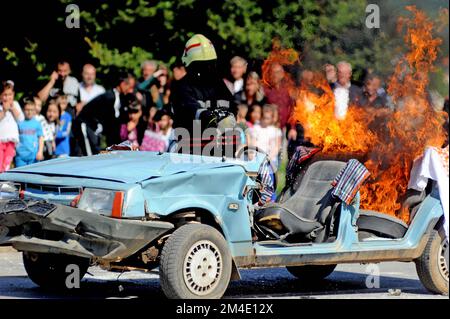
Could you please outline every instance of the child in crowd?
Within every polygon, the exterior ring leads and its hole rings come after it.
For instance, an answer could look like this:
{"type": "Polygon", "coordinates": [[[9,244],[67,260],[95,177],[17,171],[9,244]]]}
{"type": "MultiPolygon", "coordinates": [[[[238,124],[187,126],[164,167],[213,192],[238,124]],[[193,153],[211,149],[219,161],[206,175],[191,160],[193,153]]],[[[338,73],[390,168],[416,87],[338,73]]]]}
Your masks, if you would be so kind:
{"type": "Polygon", "coordinates": [[[121,125],[120,136],[122,141],[129,141],[134,148],[139,148],[140,143],[141,139],[141,130],[143,133],[142,126],[142,109],[141,105],[138,100],[136,100],[130,104],[128,111],[128,115],[129,121],[126,123],[121,125]]]}
{"type": "Polygon", "coordinates": [[[247,133],[248,127],[247,123],[246,118],[248,114],[248,106],[245,104],[239,104],[237,108],[237,112],[236,121],[238,128],[242,130],[240,137],[241,141],[241,145],[246,145],[248,142],[248,138],[247,133]]]}
{"type": "Polygon", "coordinates": [[[160,134],[165,142],[167,144],[166,145],[164,150],[161,151],[165,151],[168,149],[169,141],[170,137],[172,133],[172,127],[173,121],[169,113],[165,110],[160,110],[154,115],[154,120],[157,125],[159,129],[160,134]]]}
{"type": "Polygon", "coordinates": [[[14,100],[15,93],[14,90],[14,83],[11,81],[2,82],[0,89],[0,173],[9,170],[15,154],[16,145],[19,141],[18,122],[24,121],[24,115],[18,102],[14,100]]]}
{"type": "Polygon", "coordinates": [[[153,151],[164,152],[168,150],[169,145],[169,141],[172,134],[172,127],[173,121],[170,115],[170,113],[163,109],[162,110],[158,110],[154,116],[152,121],[145,132],[140,150],[145,151],[153,151]]]}
{"type": "Polygon", "coordinates": [[[41,113],[42,109],[42,101],[39,97],[35,96],[34,95],[33,99],[35,106],[36,114],[35,118],[40,122],[43,123],[41,122],[45,121],[45,115],[44,117],[41,113]]]}
{"type": "Polygon", "coordinates": [[[44,159],[50,159],[55,157],[56,144],[55,141],[56,134],[58,130],[61,111],[58,103],[53,99],[48,102],[46,113],[46,120],[43,126],[44,140],[44,159]]]}
{"type": "Polygon", "coordinates": [[[250,110],[250,112],[248,116],[249,121],[247,122],[247,126],[250,128],[254,127],[255,125],[259,125],[262,115],[262,109],[260,105],[253,105],[250,110]]]}
{"type": "Polygon", "coordinates": [[[277,104],[269,104],[271,107],[273,111],[273,123],[272,125],[278,128],[280,127],[280,120],[279,113],[279,109],[277,104]]]}
{"type": "Polygon", "coordinates": [[[43,152],[44,141],[41,123],[35,118],[36,112],[35,103],[33,99],[26,99],[24,102],[24,108],[25,120],[18,123],[19,135],[19,143],[17,144],[15,162],[17,167],[19,167],[35,163],[44,159],[43,152]]]}
{"type": "Polygon", "coordinates": [[[278,166],[278,155],[281,149],[282,135],[281,129],[274,126],[275,108],[271,105],[265,105],[263,109],[260,125],[256,125],[250,129],[250,138],[249,145],[257,147],[268,154],[270,161],[276,169],[278,166]]]}
{"type": "Polygon", "coordinates": [[[66,111],[69,104],[68,97],[65,95],[59,95],[56,101],[58,105],[61,112],[58,128],[56,132],[55,141],[55,153],[56,157],[62,157],[70,155],[70,138],[72,122],[72,116],[66,111]]]}

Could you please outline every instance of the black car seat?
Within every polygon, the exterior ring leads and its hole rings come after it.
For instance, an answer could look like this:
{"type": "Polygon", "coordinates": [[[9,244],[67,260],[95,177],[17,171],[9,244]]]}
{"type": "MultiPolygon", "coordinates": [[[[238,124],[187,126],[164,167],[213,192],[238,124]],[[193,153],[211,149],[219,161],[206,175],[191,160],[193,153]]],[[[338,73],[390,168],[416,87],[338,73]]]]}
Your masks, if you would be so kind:
{"type": "Polygon", "coordinates": [[[322,242],[326,240],[327,236],[327,224],[336,209],[338,204],[331,194],[333,188],[331,184],[340,171],[345,167],[346,163],[332,160],[314,162],[307,169],[296,192],[283,203],[271,204],[260,210],[255,213],[255,223],[276,233],[280,238],[289,241],[307,241],[322,242]]]}
{"type": "Polygon", "coordinates": [[[358,219],[357,220],[357,225],[360,239],[371,237],[373,237],[369,235],[374,235],[378,237],[393,239],[398,239],[403,237],[407,231],[408,227],[406,223],[399,219],[393,216],[387,214],[369,210],[360,210],[358,219]]]}
{"type": "MultiPolygon", "coordinates": [[[[359,234],[359,238],[362,239],[373,236],[392,239],[399,239],[404,237],[408,229],[408,225],[401,220],[393,216],[384,213],[368,210],[360,210],[360,214],[357,223],[359,234]]],[[[412,189],[408,189],[402,204],[402,210],[406,209],[409,213],[411,222],[413,220],[422,203],[425,198],[431,191],[433,187],[433,181],[429,181],[425,190],[419,191],[412,189]]]]}

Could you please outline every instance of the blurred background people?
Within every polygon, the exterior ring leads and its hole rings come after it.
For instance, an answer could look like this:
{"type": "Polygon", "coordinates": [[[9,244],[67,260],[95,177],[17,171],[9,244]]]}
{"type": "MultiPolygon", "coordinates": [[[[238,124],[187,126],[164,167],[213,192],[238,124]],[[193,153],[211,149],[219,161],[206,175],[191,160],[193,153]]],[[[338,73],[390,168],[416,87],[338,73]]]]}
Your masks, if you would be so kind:
{"type": "Polygon", "coordinates": [[[48,101],[46,112],[46,120],[43,126],[44,136],[44,159],[51,159],[57,156],[55,154],[56,148],[56,134],[59,129],[60,121],[61,110],[59,105],[55,99],[53,99],[48,101]]]}
{"type": "Polygon", "coordinates": [[[95,67],[91,64],[84,64],[82,72],[82,80],[79,84],[79,101],[76,108],[76,115],[81,111],[82,107],[96,97],[105,92],[105,88],[102,86],[96,83],[96,71],[95,67]]]}
{"type": "Polygon", "coordinates": [[[23,110],[25,119],[18,123],[19,135],[19,143],[17,144],[15,161],[16,167],[19,167],[35,163],[44,159],[43,151],[44,143],[42,127],[41,123],[36,118],[36,107],[33,99],[24,99],[23,110]]]}
{"type": "Polygon", "coordinates": [[[168,150],[171,137],[173,131],[172,126],[173,121],[169,112],[163,109],[164,110],[158,110],[155,114],[152,122],[148,126],[144,134],[143,140],[139,150],[143,151],[151,151],[164,152],[168,150]]]}
{"type": "Polygon", "coordinates": [[[267,103],[272,104],[276,104],[278,108],[280,124],[280,128],[285,131],[288,124],[288,121],[293,108],[294,102],[290,94],[288,89],[290,85],[287,85],[288,78],[282,65],[278,63],[274,63],[270,65],[269,76],[269,83],[264,87],[264,91],[266,98],[267,103]]]}
{"type": "Polygon", "coordinates": [[[244,90],[244,76],[247,71],[247,61],[243,58],[239,56],[234,56],[230,61],[230,70],[231,80],[225,79],[225,82],[230,91],[234,95],[239,93],[244,90]]]}
{"type": "Polygon", "coordinates": [[[171,68],[173,78],[172,81],[178,81],[182,79],[186,74],[187,72],[185,67],[181,61],[177,59],[172,65],[171,68]]]}
{"type": "Polygon", "coordinates": [[[250,109],[247,116],[248,117],[247,126],[247,127],[251,128],[257,125],[259,125],[262,117],[262,108],[260,105],[256,104],[250,108],[250,109]]]}
{"type": "Polygon", "coordinates": [[[119,144],[121,142],[120,133],[121,124],[125,123],[128,119],[128,109],[127,100],[124,95],[134,93],[135,80],[134,76],[127,72],[119,72],[117,78],[115,87],[98,96],[85,105],[76,118],[73,125],[74,135],[80,147],[80,151],[83,155],[92,154],[97,154],[100,149],[100,136],[104,135],[106,139],[106,143],[109,145],[119,144]]]}
{"type": "Polygon", "coordinates": [[[127,141],[131,144],[134,149],[138,149],[142,142],[146,126],[147,123],[144,122],[142,116],[142,107],[139,101],[131,95],[128,95],[129,100],[128,105],[128,122],[121,124],[120,131],[120,135],[121,141],[127,141]]]}
{"type": "Polygon", "coordinates": [[[334,84],[334,88],[333,90],[335,97],[336,102],[335,105],[335,117],[339,120],[345,119],[349,106],[357,103],[358,98],[361,94],[361,88],[351,82],[352,76],[352,68],[351,64],[345,61],[340,61],[337,65],[337,80],[334,84]]]}
{"type": "Polygon", "coordinates": [[[56,101],[58,105],[60,111],[59,124],[56,131],[55,140],[55,154],[57,157],[70,156],[70,140],[72,125],[72,115],[67,112],[68,104],[68,97],[65,95],[59,95],[56,101]]]}
{"type": "Polygon", "coordinates": [[[79,85],[78,81],[75,77],[71,76],[71,68],[69,62],[63,60],[57,63],[56,70],[51,73],[50,79],[46,85],[38,92],[38,96],[44,103],[50,98],[56,98],[58,95],[63,94],[67,95],[69,102],[70,107],[73,108],[76,106],[79,96],[79,85]]]}
{"type": "Polygon", "coordinates": [[[19,136],[18,123],[24,120],[24,115],[18,102],[14,100],[15,94],[13,81],[4,81],[0,88],[0,161],[0,173],[9,170],[14,158],[16,145],[19,141],[19,136]]]}
{"type": "Polygon", "coordinates": [[[388,102],[385,94],[379,95],[380,90],[382,81],[380,77],[374,74],[369,74],[364,81],[364,85],[360,96],[356,98],[356,105],[360,107],[369,108],[384,108],[388,107],[388,102]]]}
{"type": "Polygon", "coordinates": [[[267,104],[263,107],[262,116],[260,124],[255,125],[249,129],[249,145],[252,146],[257,147],[267,153],[270,160],[274,167],[278,167],[278,157],[281,150],[282,140],[282,132],[280,128],[274,126],[274,114],[276,110],[273,105],[267,104]]]}
{"type": "Polygon", "coordinates": [[[337,71],[336,67],[332,64],[331,64],[328,63],[323,66],[323,70],[325,73],[326,79],[332,89],[334,89],[336,81],[337,82],[338,79],[337,76],[337,71]]]}
{"type": "Polygon", "coordinates": [[[248,74],[246,78],[244,90],[235,94],[235,99],[237,104],[245,104],[250,107],[256,104],[261,105],[265,105],[265,99],[264,92],[259,75],[253,71],[248,74]]]}

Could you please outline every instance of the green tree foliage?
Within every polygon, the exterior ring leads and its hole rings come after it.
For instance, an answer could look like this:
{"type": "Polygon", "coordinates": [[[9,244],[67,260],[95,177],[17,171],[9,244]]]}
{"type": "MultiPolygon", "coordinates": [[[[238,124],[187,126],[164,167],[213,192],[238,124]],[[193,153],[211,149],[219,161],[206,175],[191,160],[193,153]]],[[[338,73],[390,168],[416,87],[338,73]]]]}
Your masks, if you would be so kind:
{"type": "MultiPolygon", "coordinates": [[[[70,48],[64,53],[79,71],[86,59],[95,62],[100,68],[99,74],[107,74],[112,67],[124,68],[139,74],[140,63],[146,59],[155,59],[169,64],[182,54],[184,44],[190,36],[201,32],[213,41],[223,66],[227,66],[229,58],[236,54],[245,56],[260,64],[270,51],[273,39],[277,38],[283,46],[293,48],[300,52],[303,67],[316,68],[327,62],[335,63],[343,59],[350,61],[354,66],[356,79],[361,79],[364,69],[372,68],[385,76],[392,72],[392,67],[401,51],[401,37],[396,34],[395,23],[399,15],[404,14],[403,8],[407,1],[379,0],[303,0],[299,1],[285,0],[161,0],[119,0],[115,1],[99,0],[78,0],[77,4],[81,11],[80,30],[66,29],[65,24],[65,8],[73,0],[54,0],[41,6],[35,5],[36,14],[52,21],[51,28],[57,29],[60,43],[56,44],[47,42],[48,34],[41,29],[32,34],[23,33],[23,42],[17,41],[0,46],[0,65],[7,64],[12,68],[20,68],[20,64],[26,65],[30,82],[41,76],[48,76],[55,63],[57,55],[66,40],[70,37],[70,48]],[[379,3],[381,14],[381,29],[369,29],[365,27],[367,3],[379,3]]],[[[448,7],[448,0],[432,0],[426,9],[436,15],[440,7],[448,7]]],[[[23,30],[36,28],[34,24],[23,30]]]]}

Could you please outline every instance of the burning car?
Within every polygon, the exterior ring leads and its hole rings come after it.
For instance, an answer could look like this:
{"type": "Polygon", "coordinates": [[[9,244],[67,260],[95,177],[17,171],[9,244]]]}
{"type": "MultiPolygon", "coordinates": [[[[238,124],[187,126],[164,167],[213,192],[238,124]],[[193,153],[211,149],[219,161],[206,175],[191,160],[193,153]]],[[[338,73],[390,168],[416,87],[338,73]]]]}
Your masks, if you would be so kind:
{"type": "Polygon", "coordinates": [[[412,216],[409,226],[399,219],[374,211],[365,211],[359,208],[359,193],[349,205],[330,196],[333,187],[331,183],[346,165],[346,161],[326,160],[311,161],[278,203],[268,205],[256,211],[253,204],[261,186],[258,177],[259,168],[269,159],[261,151],[249,157],[246,149],[235,159],[165,153],[115,151],[105,154],[81,158],[61,158],[12,170],[0,175],[0,242],[7,242],[23,253],[24,265],[31,280],[43,287],[64,287],[67,264],[77,264],[84,275],[89,266],[97,265],[109,270],[151,270],[159,267],[161,288],[168,298],[222,298],[230,280],[240,279],[239,268],[285,267],[295,276],[306,281],[320,280],[331,274],[337,264],[392,261],[415,262],[420,279],[426,288],[435,293],[448,293],[448,242],[442,232],[443,213],[437,193],[432,186],[421,194],[413,194],[408,200],[412,216]]]}

